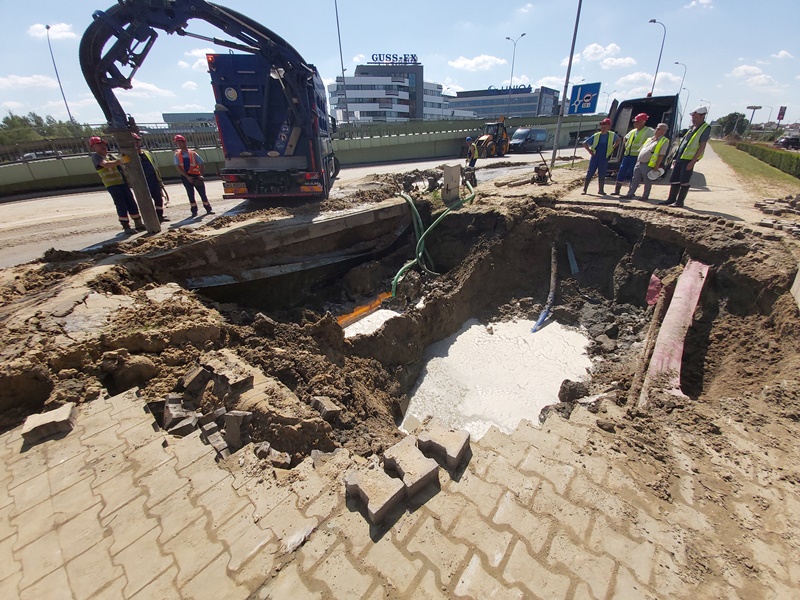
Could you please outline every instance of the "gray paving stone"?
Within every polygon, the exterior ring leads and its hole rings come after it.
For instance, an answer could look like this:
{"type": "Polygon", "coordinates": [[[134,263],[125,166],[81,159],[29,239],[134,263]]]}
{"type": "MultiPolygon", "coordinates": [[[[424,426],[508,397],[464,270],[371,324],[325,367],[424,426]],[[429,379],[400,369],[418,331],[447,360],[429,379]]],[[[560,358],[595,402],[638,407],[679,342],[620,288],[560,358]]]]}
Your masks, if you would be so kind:
{"type": "Polygon", "coordinates": [[[42,414],[32,415],[27,418],[22,428],[21,434],[24,441],[28,444],[33,444],[43,439],[59,433],[68,433],[73,429],[77,415],[76,407],[75,403],[70,402],[57,409],[42,414]]]}
{"type": "Polygon", "coordinates": [[[438,419],[433,417],[418,435],[418,447],[422,452],[434,454],[446,463],[448,469],[453,470],[459,466],[469,448],[470,435],[466,431],[449,428],[438,419]]]}
{"type": "Polygon", "coordinates": [[[355,469],[348,472],[345,477],[345,488],[348,495],[360,498],[366,504],[369,521],[373,524],[379,524],[391,510],[402,501],[405,489],[402,481],[391,477],[384,472],[377,469],[355,469]]]}
{"type": "Polygon", "coordinates": [[[386,468],[393,470],[399,474],[406,489],[406,497],[411,498],[429,483],[438,479],[439,464],[433,459],[425,457],[416,445],[416,436],[409,435],[400,442],[391,447],[384,452],[384,464],[386,468]]]}

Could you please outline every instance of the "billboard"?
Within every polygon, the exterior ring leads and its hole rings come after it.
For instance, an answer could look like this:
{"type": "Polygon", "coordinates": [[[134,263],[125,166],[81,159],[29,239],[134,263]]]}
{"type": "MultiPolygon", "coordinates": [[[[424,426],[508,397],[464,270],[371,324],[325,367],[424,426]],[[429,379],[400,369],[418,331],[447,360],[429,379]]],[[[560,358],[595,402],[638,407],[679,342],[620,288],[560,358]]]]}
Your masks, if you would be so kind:
{"type": "Polygon", "coordinates": [[[779,111],[777,117],[777,121],[781,121],[784,119],[787,107],[785,106],[781,106],[780,108],[779,106],[779,111]]]}

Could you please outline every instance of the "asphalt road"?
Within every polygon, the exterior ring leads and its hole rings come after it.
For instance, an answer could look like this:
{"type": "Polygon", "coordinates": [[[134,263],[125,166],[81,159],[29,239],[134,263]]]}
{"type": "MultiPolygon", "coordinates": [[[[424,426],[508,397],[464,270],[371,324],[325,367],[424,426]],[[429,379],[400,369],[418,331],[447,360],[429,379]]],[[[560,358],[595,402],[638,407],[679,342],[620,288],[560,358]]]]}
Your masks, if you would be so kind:
{"type": "MultiPolygon", "coordinates": [[[[105,190],[43,197],[0,204],[0,269],[38,259],[49,248],[71,251],[91,248],[110,242],[128,239],[122,232],[110,197],[105,190]]],[[[746,191],[734,174],[709,147],[698,167],[686,205],[688,210],[710,213],[741,221],[757,222],[764,216],[753,207],[754,197],[746,191]]],[[[437,167],[443,164],[461,164],[461,160],[454,158],[343,168],[337,182],[340,188],[373,174],[403,172],[437,167]]],[[[187,196],[181,183],[167,184],[170,201],[164,213],[172,220],[164,225],[169,229],[201,226],[214,216],[191,219],[187,196]]],[[[222,185],[220,180],[207,181],[208,194],[217,216],[251,210],[252,204],[236,200],[221,200],[222,185]]],[[[533,163],[539,161],[539,154],[509,155],[503,159],[479,159],[478,168],[487,160],[504,160],[533,163]]],[[[667,198],[668,184],[655,185],[651,197],[655,201],[667,198]]],[[[597,196],[581,196],[578,189],[569,196],[573,200],[598,200],[597,196]]],[[[606,186],[608,192],[613,190],[613,183],[606,186]]],[[[606,197],[610,201],[617,201],[617,197],[606,197]]],[[[583,150],[579,149],[578,155],[583,156],[583,150]]],[[[594,182],[590,190],[597,189],[594,182]]]]}

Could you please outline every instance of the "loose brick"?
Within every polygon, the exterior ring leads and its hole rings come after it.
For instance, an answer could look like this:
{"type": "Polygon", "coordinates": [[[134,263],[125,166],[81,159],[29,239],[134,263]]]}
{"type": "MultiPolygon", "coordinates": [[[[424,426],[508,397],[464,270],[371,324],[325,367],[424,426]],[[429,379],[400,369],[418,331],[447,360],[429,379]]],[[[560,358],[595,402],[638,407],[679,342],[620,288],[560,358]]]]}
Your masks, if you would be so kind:
{"type": "Polygon", "coordinates": [[[341,408],[328,397],[324,396],[314,396],[311,403],[312,407],[317,410],[325,421],[332,421],[338,418],[341,412],[341,408]]]}
{"type": "Polygon", "coordinates": [[[29,444],[33,444],[47,437],[60,433],[68,433],[73,429],[77,415],[76,407],[75,403],[69,402],[57,409],[46,413],[29,416],[25,421],[22,430],[21,435],[24,441],[29,444]]]}
{"type": "Polygon", "coordinates": [[[432,418],[418,435],[418,447],[422,452],[434,454],[444,460],[448,469],[452,470],[458,467],[462,461],[469,447],[470,434],[463,430],[456,430],[448,427],[436,418],[432,418]]]}
{"type": "Polygon", "coordinates": [[[425,457],[416,446],[416,437],[408,436],[384,452],[384,463],[387,468],[395,470],[401,477],[406,489],[406,496],[410,498],[415,495],[430,482],[438,479],[438,464],[435,460],[425,457]]]}
{"type": "Polygon", "coordinates": [[[204,390],[206,385],[211,379],[213,374],[200,365],[194,367],[183,376],[179,381],[178,388],[184,390],[192,396],[199,395],[204,390]]]}
{"type": "Polygon", "coordinates": [[[367,505],[368,517],[371,524],[377,524],[402,500],[405,488],[401,480],[392,477],[381,471],[374,469],[350,470],[345,477],[346,494],[358,497],[367,505]]]}
{"type": "Polygon", "coordinates": [[[235,451],[250,443],[249,426],[252,417],[252,413],[247,411],[229,411],[224,415],[225,423],[225,440],[230,450],[235,451]]]}

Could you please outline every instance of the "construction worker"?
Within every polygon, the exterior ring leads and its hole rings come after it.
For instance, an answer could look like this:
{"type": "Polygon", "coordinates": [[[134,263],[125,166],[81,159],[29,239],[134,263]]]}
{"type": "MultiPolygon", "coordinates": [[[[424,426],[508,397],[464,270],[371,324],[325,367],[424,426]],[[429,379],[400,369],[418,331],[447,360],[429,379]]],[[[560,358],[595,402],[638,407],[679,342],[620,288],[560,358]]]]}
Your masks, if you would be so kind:
{"type": "Polygon", "coordinates": [[[644,142],[654,135],[654,131],[651,127],[647,127],[646,123],[649,117],[646,113],[639,113],[634,118],[634,127],[625,136],[623,140],[623,154],[617,175],[615,189],[612,195],[620,195],[621,187],[625,181],[630,181],[632,177],[634,169],[636,165],[639,152],[644,142]]]}
{"type": "Polygon", "coordinates": [[[93,152],[91,160],[102,181],[112,198],[121,224],[125,233],[132,234],[138,231],[146,231],[140,216],[138,206],[125,178],[121,165],[127,161],[116,157],[109,153],[108,143],[103,139],[97,136],[92,136],[89,141],[89,145],[93,152]],[[133,219],[135,228],[131,228],[129,218],[133,219]]]}
{"type": "Polygon", "coordinates": [[[614,150],[620,142],[620,137],[614,132],[610,130],[611,126],[611,119],[605,118],[600,123],[600,131],[593,134],[584,141],[583,146],[591,155],[589,166],[585,180],[582,195],[587,193],[589,184],[596,171],[598,174],[598,193],[601,195],[606,195],[604,189],[605,178],[608,165],[608,161],[614,150]]]}
{"type": "Polygon", "coordinates": [[[134,144],[139,156],[149,191],[154,203],[158,219],[161,223],[171,220],[163,215],[163,208],[162,179],[159,171],[151,154],[143,148],[142,140],[138,134],[133,133],[134,144]]]}
{"type": "Polygon", "coordinates": [[[466,142],[468,146],[467,162],[469,168],[474,168],[476,164],[479,154],[477,144],[474,142],[472,137],[466,137],[466,142]]]}
{"type": "Polygon", "coordinates": [[[670,181],[671,186],[668,199],[660,204],[682,207],[689,190],[691,177],[696,163],[701,159],[710,136],[710,127],[705,121],[708,110],[707,106],[700,106],[691,112],[692,127],[685,135],[681,141],[675,155],[670,181]]]}
{"type": "Polygon", "coordinates": [[[191,209],[191,217],[198,217],[198,209],[195,198],[195,188],[199,194],[207,215],[215,214],[207,197],[204,181],[204,172],[203,159],[193,150],[189,150],[185,137],[179,134],[172,139],[178,148],[174,156],[174,163],[181,176],[183,184],[188,196],[191,209]]]}
{"type": "Polygon", "coordinates": [[[639,183],[644,183],[644,192],[640,200],[648,200],[652,185],[652,179],[648,175],[654,171],[658,171],[652,176],[656,178],[664,173],[660,168],[669,148],[670,141],[665,135],[669,126],[665,123],[659,123],[653,136],[644,143],[639,151],[630,186],[628,191],[623,198],[629,199],[633,198],[639,183]]]}

